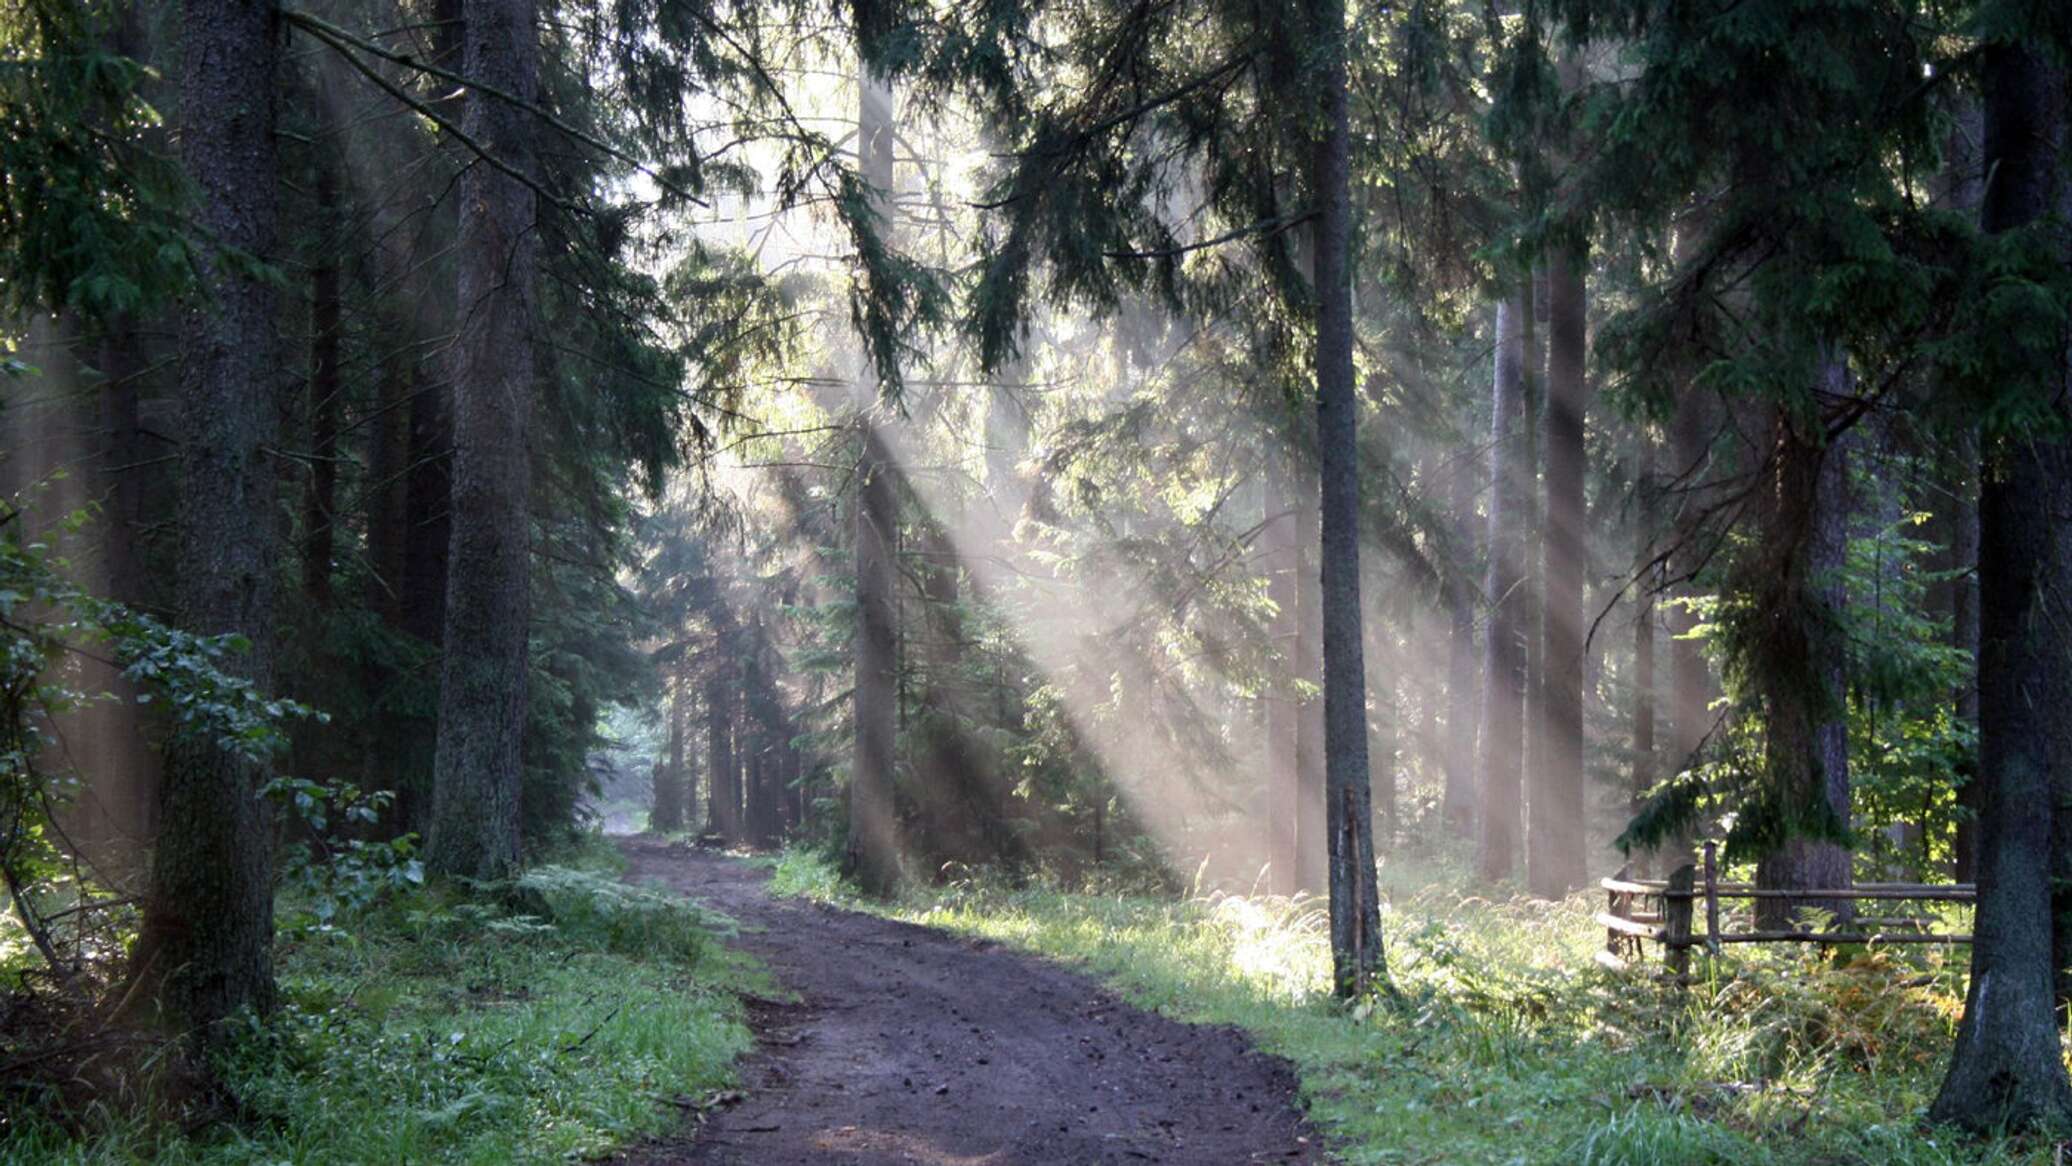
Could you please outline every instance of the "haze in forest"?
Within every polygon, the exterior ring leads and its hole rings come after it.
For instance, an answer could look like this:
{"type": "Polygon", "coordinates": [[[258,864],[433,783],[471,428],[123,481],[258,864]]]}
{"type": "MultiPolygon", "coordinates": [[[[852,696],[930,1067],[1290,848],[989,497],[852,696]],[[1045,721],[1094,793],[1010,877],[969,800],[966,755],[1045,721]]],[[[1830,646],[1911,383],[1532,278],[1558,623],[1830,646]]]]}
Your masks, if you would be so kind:
{"type": "MultiPolygon", "coordinates": [[[[1099,0],[733,5],[697,0],[0,0],[0,877],[0,1160],[212,1159],[242,1138],[309,1161],[523,1160],[648,1148],[672,1162],[766,1131],[765,1159],[1098,1160],[1112,1148],[1182,1162],[1262,1152],[1380,1160],[1415,1146],[1457,1161],[2035,1161],[2072,1120],[2062,1029],[2072,989],[2072,641],[2062,582],[2072,575],[2072,176],[2066,173],[2072,30],[2047,4],[1782,0],[1128,5],[1099,0]],[[1101,1126],[1009,1135],[1010,1073],[1080,1055],[1096,981],[1123,992],[1100,1064],[1194,1047],[1200,1098],[1145,1069],[1101,1126]],[[902,1102],[810,1125],[830,1056],[859,1059],[845,1099],[910,1091],[964,1016],[1035,1035],[902,1102]],[[1239,1090],[1267,1096],[1214,1150],[1185,1140],[1239,1090]],[[889,941],[892,919],[935,927],[918,953],[819,960],[889,941]],[[991,943],[1007,943],[989,996],[968,985],[991,943]],[[309,1100],[338,1080],[365,1081],[334,1112],[309,1100]]],[[[1029,1104],[1085,1112],[1069,1073],[1029,1104]]]]}

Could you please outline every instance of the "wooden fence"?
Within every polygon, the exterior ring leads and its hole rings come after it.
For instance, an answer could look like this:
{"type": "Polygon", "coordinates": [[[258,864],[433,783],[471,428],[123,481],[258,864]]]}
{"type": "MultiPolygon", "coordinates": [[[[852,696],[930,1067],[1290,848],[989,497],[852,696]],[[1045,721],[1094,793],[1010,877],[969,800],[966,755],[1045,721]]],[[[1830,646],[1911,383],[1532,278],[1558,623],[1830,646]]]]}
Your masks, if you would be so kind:
{"type": "Polygon", "coordinates": [[[1691,949],[1700,947],[1717,956],[1724,944],[1763,943],[1861,944],[1970,944],[1970,934],[1937,934],[1927,929],[1937,921],[1914,915],[1856,916],[1849,931],[1819,932],[1784,929],[1724,930],[1721,901],[1785,900],[1795,902],[1860,901],[1906,903],[1946,902],[1975,903],[1973,884],[1937,885],[1898,883],[1861,883],[1847,888],[1775,889],[1717,880],[1717,844],[1706,843],[1701,867],[1686,863],[1665,880],[1631,878],[1625,870],[1600,882],[1608,897],[1607,909],[1595,917],[1607,932],[1606,948],[1597,954],[1599,964],[1620,971],[1644,960],[1646,943],[1660,943],[1667,968],[1679,978],[1688,975],[1691,949]],[[1694,928],[1702,906],[1704,930],[1694,928]]]}

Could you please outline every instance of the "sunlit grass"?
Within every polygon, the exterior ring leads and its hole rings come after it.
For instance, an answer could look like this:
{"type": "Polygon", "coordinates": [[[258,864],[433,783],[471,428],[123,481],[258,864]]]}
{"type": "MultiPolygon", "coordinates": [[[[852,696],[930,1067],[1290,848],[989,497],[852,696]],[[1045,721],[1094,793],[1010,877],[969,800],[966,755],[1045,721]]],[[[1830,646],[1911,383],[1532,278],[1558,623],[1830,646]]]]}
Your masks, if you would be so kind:
{"type": "MultiPolygon", "coordinates": [[[[1319,901],[1216,893],[1179,900],[966,882],[927,890],[882,910],[905,919],[1000,941],[1083,965],[1135,1003],[1190,1021],[1235,1024],[1298,1067],[1312,1115],[1347,1163],[1628,1163],[1925,1164],[2053,1162],[2050,1147],[2036,1143],[1973,1143],[1919,1127],[1954,1034],[1963,953],[1855,953],[1830,966],[1797,952],[1740,958],[1683,993],[1643,976],[1611,976],[1592,962],[1604,934],[1591,921],[1597,897],[1580,894],[1558,903],[1465,895],[1456,869],[1439,862],[1383,870],[1391,973],[1402,999],[1348,1009],[1327,1000],[1328,950],[1319,901]]],[[[790,853],[775,864],[777,890],[849,901],[832,870],[813,855],[790,853]]]]}

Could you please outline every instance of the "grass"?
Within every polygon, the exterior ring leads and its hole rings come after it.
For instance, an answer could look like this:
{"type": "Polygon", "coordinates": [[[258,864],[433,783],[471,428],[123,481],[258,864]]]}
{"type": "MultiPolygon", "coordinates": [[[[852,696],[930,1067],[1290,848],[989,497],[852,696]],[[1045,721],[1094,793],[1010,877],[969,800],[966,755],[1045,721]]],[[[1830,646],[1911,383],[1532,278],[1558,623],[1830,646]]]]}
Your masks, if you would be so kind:
{"type": "Polygon", "coordinates": [[[519,914],[473,901],[419,892],[333,930],[308,930],[283,938],[276,955],[283,1006],[269,1025],[252,1027],[220,1064],[223,1080],[243,1107],[238,1121],[217,1123],[190,1135],[113,1114],[90,1115],[85,1137],[74,1136],[36,1115],[12,1115],[0,1124],[0,1163],[513,1163],[589,1159],[676,1125],[710,1093],[729,1083],[731,1062],[751,1043],[733,990],[758,975],[717,942],[729,923],[677,897],[618,883],[606,872],[567,866],[536,869],[521,884],[541,914],[519,914]]]}
{"type": "MultiPolygon", "coordinates": [[[[2033,1140],[1972,1142],[1919,1124],[1945,1063],[1961,1001],[1961,966],[1935,953],[1851,953],[1832,966],[1798,953],[1765,952],[1717,965],[1710,980],[1681,992],[1640,977],[1605,974],[1591,962],[1604,934],[1591,921],[1596,899],[1581,894],[1563,902],[1495,901],[1462,893],[1453,866],[1384,869],[1384,925],[1399,1002],[1341,1006],[1328,1000],[1328,951],[1319,901],[1212,893],[1177,899],[965,882],[866,908],[1075,962],[1110,983],[1133,1002],[1189,1021],[1234,1024],[1297,1066],[1311,1115],[1346,1163],[1747,1164],[1751,1166],[1980,1166],[2054,1162],[2053,1146],[2033,1140]]],[[[794,851],[775,862],[775,889],[856,904],[823,859],[794,851]]]]}

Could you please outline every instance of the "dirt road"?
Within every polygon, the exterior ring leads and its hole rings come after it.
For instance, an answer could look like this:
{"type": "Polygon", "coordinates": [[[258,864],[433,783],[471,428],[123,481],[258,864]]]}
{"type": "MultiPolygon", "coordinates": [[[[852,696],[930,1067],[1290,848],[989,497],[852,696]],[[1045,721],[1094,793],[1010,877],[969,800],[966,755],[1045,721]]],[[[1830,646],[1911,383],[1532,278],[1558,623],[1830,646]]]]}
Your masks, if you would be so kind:
{"type": "Polygon", "coordinates": [[[742,1100],[716,1110],[680,1140],[644,1147],[625,1161],[642,1164],[1025,1166],[1162,1163],[1208,1166],[1253,1162],[1322,1162],[1315,1135],[1295,1107],[1296,1079],[1286,1063],[1253,1050],[1235,1030],[1189,1026],[1130,1007],[1089,979],[1047,961],[937,931],[765,893],[762,872],[716,855],[634,838],[623,843],[635,882],[654,878],[727,912],[744,925],[738,945],[758,957],[799,1001],[751,1005],[760,1047],[742,1064],[742,1100]]]}

